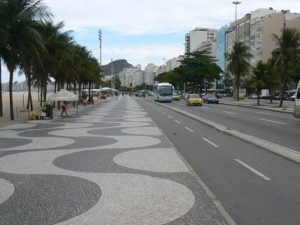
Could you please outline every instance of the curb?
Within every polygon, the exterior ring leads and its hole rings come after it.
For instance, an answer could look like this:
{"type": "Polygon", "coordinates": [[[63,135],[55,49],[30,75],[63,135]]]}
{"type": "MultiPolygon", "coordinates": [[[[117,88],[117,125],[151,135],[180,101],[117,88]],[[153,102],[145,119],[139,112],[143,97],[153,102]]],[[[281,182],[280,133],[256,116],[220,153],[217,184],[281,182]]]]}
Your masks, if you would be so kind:
{"type": "Polygon", "coordinates": [[[241,107],[245,107],[249,108],[258,109],[269,111],[271,111],[283,113],[293,114],[293,112],[291,111],[285,110],[287,109],[283,109],[269,108],[271,107],[266,108],[261,106],[255,106],[247,105],[239,104],[235,104],[224,102],[219,102],[219,104],[228,105],[241,107]]]}

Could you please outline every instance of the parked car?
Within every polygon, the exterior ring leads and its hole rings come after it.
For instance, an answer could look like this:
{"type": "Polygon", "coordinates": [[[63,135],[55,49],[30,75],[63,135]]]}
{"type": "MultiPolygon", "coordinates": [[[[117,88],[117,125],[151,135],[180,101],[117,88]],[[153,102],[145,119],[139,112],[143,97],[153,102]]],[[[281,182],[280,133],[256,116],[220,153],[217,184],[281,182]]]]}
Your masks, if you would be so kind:
{"type": "Polygon", "coordinates": [[[173,92],[172,101],[175,101],[173,100],[178,101],[179,101],[181,97],[175,92],[173,92]]]}
{"type": "Polygon", "coordinates": [[[290,97],[291,102],[292,101],[295,101],[296,95],[296,93],[290,97]]]}
{"type": "Polygon", "coordinates": [[[195,105],[202,106],[203,101],[202,100],[202,99],[199,94],[188,94],[186,98],[186,105],[189,106],[195,105]]]}
{"type": "Polygon", "coordinates": [[[258,95],[253,93],[254,94],[251,94],[247,97],[250,99],[257,99],[258,97],[258,95]]]}
{"type": "Polygon", "coordinates": [[[215,97],[217,96],[210,94],[206,94],[208,95],[203,96],[203,102],[206,103],[213,103],[218,104],[219,102],[219,100],[215,97]]]}

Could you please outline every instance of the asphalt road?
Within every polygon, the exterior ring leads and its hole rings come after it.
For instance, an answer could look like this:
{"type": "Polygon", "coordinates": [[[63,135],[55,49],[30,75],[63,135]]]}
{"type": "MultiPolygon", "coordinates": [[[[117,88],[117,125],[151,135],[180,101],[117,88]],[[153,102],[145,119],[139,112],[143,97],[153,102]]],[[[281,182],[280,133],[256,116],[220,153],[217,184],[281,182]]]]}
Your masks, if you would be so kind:
{"type": "Polygon", "coordinates": [[[181,101],[171,103],[170,106],[182,109],[200,116],[204,118],[225,126],[229,128],[237,130],[250,135],[264,139],[285,147],[292,149],[296,151],[300,151],[300,141],[299,136],[300,124],[300,120],[295,118],[290,114],[242,107],[218,104],[205,104],[201,107],[187,107],[182,99],[181,101]]]}
{"type": "MultiPolygon", "coordinates": [[[[300,165],[233,137],[222,133],[174,111],[148,101],[141,100],[140,103],[174,144],[185,159],[221,202],[237,224],[248,225],[280,225],[284,224],[293,225],[299,224],[300,218],[300,165]]],[[[299,132],[300,122],[290,119],[288,115],[273,113],[265,115],[266,111],[258,112],[248,109],[216,105],[206,105],[202,107],[186,107],[180,102],[171,105],[181,108],[185,108],[191,112],[198,113],[202,116],[217,122],[221,121],[227,126],[256,134],[264,138],[271,138],[275,132],[278,136],[286,131],[290,133],[292,142],[289,146],[294,148],[298,144],[295,131],[297,127],[299,132]],[[263,120],[264,118],[288,124],[291,126],[282,126],[285,124],[273,123],[263,120]],[[271,135],[264,135],[270,131],[271,135]]],[[[288,145],[290,141],[283,139],[278,144],[288,145]]]]}

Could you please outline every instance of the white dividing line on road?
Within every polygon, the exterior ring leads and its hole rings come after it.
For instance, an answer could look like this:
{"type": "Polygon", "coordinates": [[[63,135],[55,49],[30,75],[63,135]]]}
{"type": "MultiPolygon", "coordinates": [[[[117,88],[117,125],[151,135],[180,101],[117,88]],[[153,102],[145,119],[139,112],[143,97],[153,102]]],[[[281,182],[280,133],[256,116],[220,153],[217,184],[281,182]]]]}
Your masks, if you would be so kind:
{"type": "Polygon", "coordinates": [[[181,124],[181,122],[177,120],[173,120],[178,124],[181,124]]]}
{"type": "Polygon", "coordinates": [[[167,116],[169,119],[173,119],[173,117],[169,115],[167,116]]]}
{"type": "Polygon", "coordinates": [[[185,127],[185,129],[187,129],[189,131],[193,133],[195,131],[189,128],[190,127],[185,127]]]}
{"type": "Polygon", "coordinates": [[[236,115],[236,113],[225,111],[222,112],[233,115],[236,115]]]}
{"type": "Polygon", "coordinates": [[[236,163],[237,162],[251,171],[262,178],[267,181],[270,181],[271,179],[263,174],[257,170],[250,166],[238,159],[235,159],[236,163]]]}
{"type": "Polygon", "coordinates": [[[219,146],[206,138],[202,138],[204,141],[210,144],[216,148],[220,147],[219,146]]]}
{"type": "Polygon", "coordinates": [[[287,123],[277,121],[265,119],[262,118],[259,120],[273,123],[284,125],[287,125],[287,123]]]}
{"type": "Polygon", "coordinates": [[[267,115],[268,116],[273,114],[266,112],[262,112],[256,111],[255,113],[263,115],[267,115]]]}

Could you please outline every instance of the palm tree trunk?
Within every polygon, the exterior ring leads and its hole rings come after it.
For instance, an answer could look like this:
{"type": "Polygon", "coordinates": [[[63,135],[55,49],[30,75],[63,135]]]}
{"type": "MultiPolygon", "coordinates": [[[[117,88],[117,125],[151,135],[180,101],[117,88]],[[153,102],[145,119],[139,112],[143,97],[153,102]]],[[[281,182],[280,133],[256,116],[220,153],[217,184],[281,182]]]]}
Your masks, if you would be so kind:
{"type": "Polygon", "coordinates": [[[236,82],[236,99],[237,101],[241,100],[239,99],[239,95],[240,81],[240,77],[241,76],[237,75],[236,82]]]}
{"type": "Polygon", "coordinates": [[[13,70],[10,69],[9,72],[10,73],[9,78],[9,92],[10,108],[10,119],[13,120],[14,120],[14,116],[13,101],[13,70]]]}
{"type": "Polygon", "coordinates": [[[279,107],[282,107],[283,106],[283,102],[285,90],[285,88],[287,76],[286,73],[287,75],[287,65],[285,65],[284,68],[283,76],[281,82],[281,91],[280,102],[279,107]]]}
{"type": "Polygon", "coordinates": [[[43,99],[45,103],[46,102],[47,96],[47,81],[43,84],[43,88],[44,92],[43,91],[44,96],[43,97],[45,98],[43,99]]]}
{"type": "Polygon", "coordinates": [[[1,60],[1,56],[0,58],[0,117],[3,117],[3,108],[2,93],[2,73],[1,60]]]}
{"type": "Polygon", "coordinates": [[[27,109],[30,109],[30,111],[33,111],[32,94],[31,96],[31,75],[29,75],[27,79],[28,93],[28,98],[27,109]]]}

